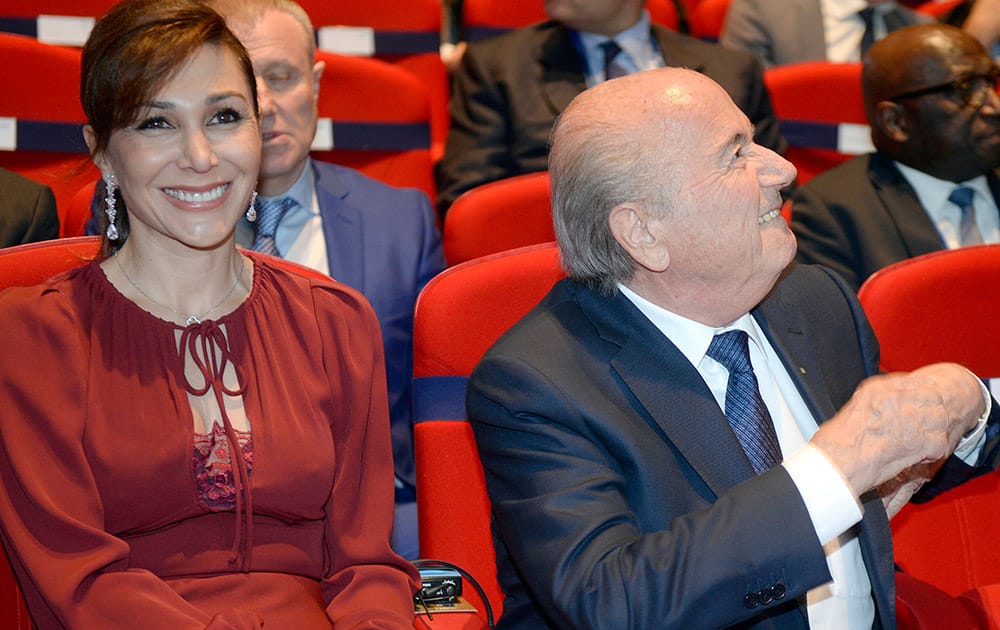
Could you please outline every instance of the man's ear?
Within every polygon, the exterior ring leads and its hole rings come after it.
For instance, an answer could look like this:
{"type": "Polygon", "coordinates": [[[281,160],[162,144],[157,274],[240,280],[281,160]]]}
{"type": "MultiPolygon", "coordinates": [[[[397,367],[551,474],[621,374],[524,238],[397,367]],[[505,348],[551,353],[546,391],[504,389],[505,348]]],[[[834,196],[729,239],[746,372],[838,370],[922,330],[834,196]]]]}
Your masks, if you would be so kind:
{"type": "Polygon", "coordinates": [[[876,105],[874,122],[885,136],[897,143],[906,142],[909,138],[910,120],[909,122],[904,106],[891,101],[880,101],[876,105]]]}
{"type": "Polygon", "coordinates": [[[629,254],[637,264],[652,272],[662,272],[668,268],[670,259],[667,244],[654,228],[660,222],[655,218],[650,216],[643,206],[633,203],[625,203],[617,205],[610,211],[608,220],[610,229],[614,238],[629,254]]]}
{"type": "Polygon", "coordinates": [[[312,72],[314,84],[314,90],[315,96],[318,96],[320,88],[320,81],[325,69],[325,61],[317,61],[313,64],[312,72]]]}

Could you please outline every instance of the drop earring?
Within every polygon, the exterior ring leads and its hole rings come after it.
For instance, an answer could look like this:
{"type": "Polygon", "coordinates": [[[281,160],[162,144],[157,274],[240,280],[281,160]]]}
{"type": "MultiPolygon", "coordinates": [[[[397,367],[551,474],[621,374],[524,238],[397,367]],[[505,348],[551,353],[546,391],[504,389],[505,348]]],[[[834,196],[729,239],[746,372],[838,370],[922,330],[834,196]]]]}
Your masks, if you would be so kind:
{"type": "Polygon", "coordinates": [[[105,234],[109,240],[114,241],[118,239],[119,235],[119,231],[116,225],[117,210],[116,209],[116,191],[118,187],[114,173],[103,173],[103,178],[105,185],[105,210],[108,220],[108,225],[105,234]]]}
{"type": "Polygon", "coordinates": [[[257,212],[255,204],[258,194],[255,188],[252,192],[249,206],[246,212],[246,220],[252,223],[256,221],[257,217],[257,212]]]}

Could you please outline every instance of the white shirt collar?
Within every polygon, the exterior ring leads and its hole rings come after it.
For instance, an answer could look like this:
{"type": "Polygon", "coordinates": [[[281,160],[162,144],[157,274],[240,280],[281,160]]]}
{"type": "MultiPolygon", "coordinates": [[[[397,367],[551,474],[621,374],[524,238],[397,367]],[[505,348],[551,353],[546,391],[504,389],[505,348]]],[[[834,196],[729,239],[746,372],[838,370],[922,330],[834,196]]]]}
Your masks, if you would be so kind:
{"type": "Polygon", "coordinates": [[[751,315],[745,314],[733,322],[723,327],[708,326],[662,308],[639,295],[624,285],[619,284],[619,289],[678,349],[696,368],[705,357],[709,346],[715,335],[732,330],[743,330],[758,347],[764,348],[761,338],[762,333],[751,315]]]}

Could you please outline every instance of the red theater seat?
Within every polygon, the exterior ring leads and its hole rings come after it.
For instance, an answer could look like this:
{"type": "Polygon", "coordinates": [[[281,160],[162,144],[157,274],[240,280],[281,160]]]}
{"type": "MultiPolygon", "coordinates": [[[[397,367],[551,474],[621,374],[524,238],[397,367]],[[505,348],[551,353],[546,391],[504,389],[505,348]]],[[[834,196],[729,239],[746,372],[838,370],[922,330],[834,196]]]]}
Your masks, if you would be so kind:
{"type": "MultiPolygon", "coordinates": [[[[414,325],[415,447],[421,555],[455,564],[472,574],[485,590],[495,617],[501,615],[503,596],[496,578],[495,556],[490,528],[490,507],[482,468],[470,424],[465,418],[465,381],[478,361],[498,337],[533,307],[563,275],[555,246],[548,244],[513,250],[475,260],[447,269],[429,282],[417,300],[414,325]]],[[[464,589],[467,597],[482,612],[484,604],[464,589]]]]}

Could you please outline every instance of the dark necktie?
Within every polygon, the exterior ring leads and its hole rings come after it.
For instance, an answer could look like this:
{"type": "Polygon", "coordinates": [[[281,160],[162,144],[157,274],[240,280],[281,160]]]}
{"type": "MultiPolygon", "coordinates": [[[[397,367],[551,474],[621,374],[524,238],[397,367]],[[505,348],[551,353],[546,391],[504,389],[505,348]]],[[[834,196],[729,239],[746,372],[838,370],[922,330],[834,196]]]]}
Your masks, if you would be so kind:
{"type": "Polygon", "coordinates": [[[284,196],[259,201],[258,216],[256,223],[256,238],[251,249],[273,255],[279,255],[275,241],[275,235],[277,227],[281,219],[289,209],[296,205],[296,201],[290,197],[284,196]]]}
{"type": "Polygon", "coordinates": [[[604,63],[605,81],[623,76],[629,73],[626,69],[620,62],[615,60],[622,51],[621,47],[612,39],[610,39],[599,45],[604,53],[604,63]]]}
{"type": "Polygon", "coordinates": [[[975,208],[973,204],[974,193],[974,189],[967,187],[956,187],[949,196],[949,201],[958,206],[961,210],[960,235],[960,246],[983,244],[984,240],[976,222],[975,208]]]}
{"type": "Polygon", "coordinates": [[[858,13],[864,23],[865,27],[861,42],[861,57],[862,59],[869,49],[875,42],[874,8],[869,6],[862,10],[858,13]]]}
{"type": "Polygon", "coordinates": [[[734,330],[714,336],[706,354],[727,368],[729,375],[725,403],[725,415],[757,474],[764,472],[781,461],[780,447],[773,423],[759,392],[758,383],[751,364],[748,349],[748,336],[744,331],[734,330]]]}

